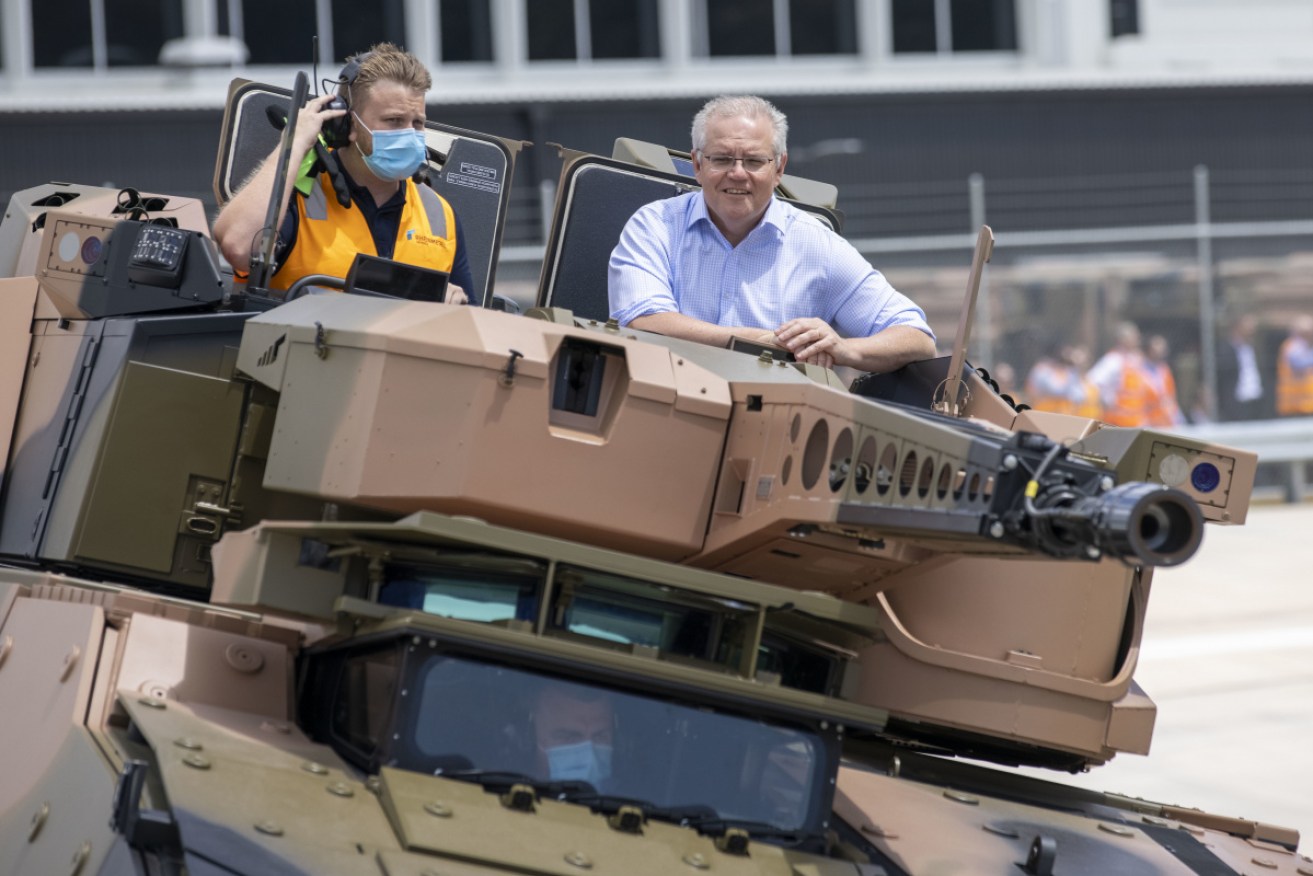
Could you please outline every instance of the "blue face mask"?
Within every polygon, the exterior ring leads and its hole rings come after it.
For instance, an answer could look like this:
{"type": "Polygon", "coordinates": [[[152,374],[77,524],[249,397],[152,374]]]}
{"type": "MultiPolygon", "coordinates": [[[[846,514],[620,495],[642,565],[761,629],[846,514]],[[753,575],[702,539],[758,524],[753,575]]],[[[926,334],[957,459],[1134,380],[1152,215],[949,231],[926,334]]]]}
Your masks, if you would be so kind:
{"type": "MultiPolygon", "coordinates": [[[[357,140],[356,147],[369,171],[381,180],[400,181],[414,174],[424,162],[426,156],[423,132],[410,128],[400,130],[370,131],[373,143],[372,153],[364,155],[357,140]]],[[[364,127],[357,114],[356,119],[364,127]]]]}
{"type": "Polygon", "coordinates": [[[554,780],[583,780],[598,788],[611,774],[612,746],[588,741],[554,747],[545,750],[549,768],[550,778],[554,780]]]}

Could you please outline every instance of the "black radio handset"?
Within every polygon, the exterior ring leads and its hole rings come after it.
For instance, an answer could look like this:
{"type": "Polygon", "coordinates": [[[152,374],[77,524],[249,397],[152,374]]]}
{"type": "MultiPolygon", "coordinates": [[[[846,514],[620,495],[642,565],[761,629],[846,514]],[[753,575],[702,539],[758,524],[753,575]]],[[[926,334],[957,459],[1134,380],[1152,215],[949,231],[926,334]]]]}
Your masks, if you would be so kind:
{"type": "MultiPolygon", "coordinates": [[[[349,208],[351,204],[350,192],[336,156],[325,145],[326,135],[315,140],[314,148],[317,159],[328,175],[334,190],[337,201],[344,208],[349,208]]],[[[318,37],[316,33],[312,38],[312,73],[315,83],[316,92],[315,97],[319,97],[320,81],[317,68],[318,54],[318,37]]],[[[340,96],[335,96],[324,109],[349,109],[340,96]]]]}

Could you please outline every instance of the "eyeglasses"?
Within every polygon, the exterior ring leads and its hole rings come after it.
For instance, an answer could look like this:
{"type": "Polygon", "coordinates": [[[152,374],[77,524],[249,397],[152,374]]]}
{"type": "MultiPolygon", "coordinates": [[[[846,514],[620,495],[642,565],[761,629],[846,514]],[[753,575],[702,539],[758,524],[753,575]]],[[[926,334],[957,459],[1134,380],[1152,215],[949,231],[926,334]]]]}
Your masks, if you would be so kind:
{"type": "Polygon", "coordinates": [[[713,170],[719,172],[729,172],[736,163],[741,163],[745,171],[749,173],[758,173],[777,160],[773,157],[748,156],[740,157],[725,155],[708,155],[702,154],[702,160],[713,170]]]}

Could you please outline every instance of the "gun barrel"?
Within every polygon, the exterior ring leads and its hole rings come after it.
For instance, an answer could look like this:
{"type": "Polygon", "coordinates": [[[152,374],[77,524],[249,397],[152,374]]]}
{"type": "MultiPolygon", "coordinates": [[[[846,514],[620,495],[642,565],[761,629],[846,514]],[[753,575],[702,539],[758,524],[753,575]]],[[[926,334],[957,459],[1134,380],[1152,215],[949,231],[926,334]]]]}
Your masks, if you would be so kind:
{"type": "Polygon", "coordinates": [[[1194,555],[1202,540],[1203,517],[1196,503],[1181,491],[1155,483],[1135,482],[1121,485],[1101,495],[1081,497],[1062,508],[1037,509],[1037,523],[1049,523],[1035,527],[1038,535],[1068,543],[1083,543],[1095,546],[1105,555],[1149,566],[1172,566],[1181,564],[1194,555]]]}

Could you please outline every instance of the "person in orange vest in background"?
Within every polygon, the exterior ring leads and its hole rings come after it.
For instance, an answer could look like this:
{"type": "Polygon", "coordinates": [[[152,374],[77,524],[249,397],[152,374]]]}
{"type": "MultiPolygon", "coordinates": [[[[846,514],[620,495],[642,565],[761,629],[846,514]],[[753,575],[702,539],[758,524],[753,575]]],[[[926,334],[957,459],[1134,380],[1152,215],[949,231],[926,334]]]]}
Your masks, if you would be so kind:
{"type": "Polygon", "coordinates": [[[1111,425],[1135,427],[1147,424],[1151,411],[1157,405],[1156,396],[1141,349],[1141,337],[1137,326],[1125,321],[1115,329],[1116,346],[1105,354],[1089,371],[1087,378],[1098,387],[1103,408],[1103,421],[1111,425]]]}
{"type": "Polygon", "coordinates": [[[1176,426],[1185,423],[1185,418],[1179,406],[1175,379],[1167,360],[1170,352],[1169,346],[1165,336],[1155,335],[1150,337],[1146,346],[1146,355],[1144,365],[1148,381],[1153,391],[1153,396],[1144,425],[1162,427],[1176,426]]]}
{"type": "Polygon", "coordinates": [[[1294,320],[1289,335],[1279,348],[1277,364],[1277,413],[1281,416],[1297,416],[1313,414],[1313,316],[1301,315],[1294,320]]]}
{"type": "Polygon", "coordinates": [[[1085,348],[1077,345],[1055,343],[1032,367],[1026,379],[1026,401],[1033,409],[1097,419],[1102,414],[1098,388],[1086,378],[1085,371],[1089,358],[1085,348]]]}

